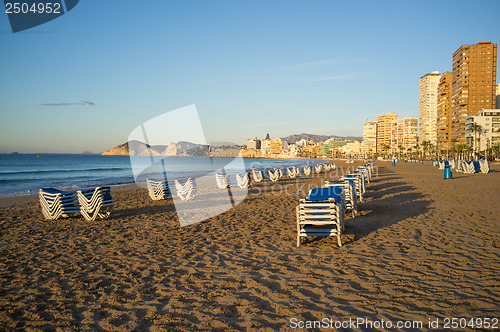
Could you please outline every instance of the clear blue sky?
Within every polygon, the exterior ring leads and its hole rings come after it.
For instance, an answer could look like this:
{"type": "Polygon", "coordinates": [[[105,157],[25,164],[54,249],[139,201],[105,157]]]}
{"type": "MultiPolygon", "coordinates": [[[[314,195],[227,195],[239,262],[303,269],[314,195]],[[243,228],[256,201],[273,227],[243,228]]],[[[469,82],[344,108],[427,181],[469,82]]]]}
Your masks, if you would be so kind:
{"type": "Polygon", "coordinates": [[[272,138],[296,133],[351,135],[361,136],[363,123],[391,110],[403,116],[418,116],[418,79],[432,70],[451,70],[452,53],[461,45],[487,41],[498,43],[500,39],[500,1],[321,1],[284,1],[194,1],[186,0],[172,1],[82,0],[73,10],[59,18],[33,29],[13,34],[3,7],[0,16],[0,115],[0,152],[101,152],[124,142],[135,127],[155,116],[191,104],[196,104],[208,142],[245,143],[246,138],[270,134],[272,138]],[[54,103],[76,103],[88,100],[96,105],[41,106],[54,103]]]}

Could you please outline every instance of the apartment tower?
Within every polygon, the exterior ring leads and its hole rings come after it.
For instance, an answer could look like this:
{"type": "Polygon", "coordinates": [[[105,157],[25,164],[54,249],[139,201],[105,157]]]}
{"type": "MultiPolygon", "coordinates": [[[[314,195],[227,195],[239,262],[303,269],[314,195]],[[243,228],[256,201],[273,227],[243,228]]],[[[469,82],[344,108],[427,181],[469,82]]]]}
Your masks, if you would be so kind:
{"type": "Polygon", "coordinates": [[[465,124],[467,116],[476,115],[481,109],[494,109],[496,105],[496,82],[497,60],[497,45],[490,42],[481,42],[474,45],[462,45],[453,55],[453,63],[452,67],[453,73],[452,96],[452,122],[451,137],[457,139],[457,144],[465,144],[465,124]]]}
{"type": "Polygon", "coordinates": [[[393,153],[406,152],[412,149],[416,152],[416,148],[418,137],[418,118],[405,117],[404,118],[400,118],[391,121],[391,127],[390,138],[391,142],[390,146],[393,153]]]}
{"type": "Polygon", "coordinates": [[[437,117],[438,87],[440,76],[438,71],[433,71],[425,75],[420,78],[419,112],[419,123],[420,121],[419,136],[420,142],[425,141],[429,141],[433,144],[437,144],[437,117]]]}
{"type": "Polygon", "coordinates": [[[376,140],[376,148],[378,153],[385,152],[390,152],[384,148],[384,146],[388,146],[390,150],[391,121],[398,119],[398,115],[394,112],[390,112],[386,114],[377,117],[377,126],[376,133],[377,131],[376,140]]]}
{"type": "Polygon", "coordinates": [[[361,145],[361,152],[365,154],[371,154],[376,152],[376,148],[377,126],[377,122],[366,122],[363,126],[363,139],[361,145]]]}
{"type": "Polygon", "coordinates": [[[451,102],[452,92],[452,81],[453,73],[450,71],[446,71],[441,76],[438,86],[437,111],[437,145],[440,150],[450,150],[452,147],[451,139],[452,115],[452,106],[451,102]]]}

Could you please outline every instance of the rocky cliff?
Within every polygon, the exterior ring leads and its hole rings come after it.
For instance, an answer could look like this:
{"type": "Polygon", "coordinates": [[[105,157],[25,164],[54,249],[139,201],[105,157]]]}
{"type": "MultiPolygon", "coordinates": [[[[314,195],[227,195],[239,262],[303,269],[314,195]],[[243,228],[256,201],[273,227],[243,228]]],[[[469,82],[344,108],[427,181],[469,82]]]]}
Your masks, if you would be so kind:
{"type": "Polygon", "coordinates": [[[181,141],[177,143],[171,143],[168,145],[149,145],[139,141],[129,141],[104,152],[102,155],[121,155],[144,156],[208,156],[208,146],[181,141]]]}

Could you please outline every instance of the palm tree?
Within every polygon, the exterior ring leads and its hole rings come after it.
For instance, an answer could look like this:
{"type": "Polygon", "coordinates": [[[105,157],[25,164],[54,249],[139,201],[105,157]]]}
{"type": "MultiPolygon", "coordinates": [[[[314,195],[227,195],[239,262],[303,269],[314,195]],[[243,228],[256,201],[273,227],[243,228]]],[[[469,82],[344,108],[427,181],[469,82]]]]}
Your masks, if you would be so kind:
{"type": "Polygon", "coordinates": [[[457,141],[458,143],[458,139],[456,138],[455,138],[451,139],[451,141],[452,145],[450,149],[451,150],[454,152],[454,158],[456,158],[455,154],[456,150],[455,148],[456,146],[457,141]]]}
{"type": "Polygon", "coordinates": [[[402,159],[403,149],[404,149],[402,145],[398,145],[399,152],[399,156],[401,160],[402,159]]]}
{"type": "Polygon", "coordinates": [[[427,150],[431,144],[429,141],[424,141],[422,142],[423,154],[423,159],[425,160],[427,150]]]}
{"type": "Polygon", "coordinates": [[[389,147],[387,144],[383,143],[381,144],[382,150],[388,152],[386,151],[390,148],[389,147]]]}
{"type": "Polygon", "coordinates": [[[482,131],[482,127],[478,124],[475,122],[473,122],[469,124],[468,129],[474,133],[473,149],[475,146],[475,141],[478,141],[477,150],[476,155],[476,159],[480,152],[480,137],[479,140],[477,138],[477,134],[479,133],[480,135],[482,131]]]}

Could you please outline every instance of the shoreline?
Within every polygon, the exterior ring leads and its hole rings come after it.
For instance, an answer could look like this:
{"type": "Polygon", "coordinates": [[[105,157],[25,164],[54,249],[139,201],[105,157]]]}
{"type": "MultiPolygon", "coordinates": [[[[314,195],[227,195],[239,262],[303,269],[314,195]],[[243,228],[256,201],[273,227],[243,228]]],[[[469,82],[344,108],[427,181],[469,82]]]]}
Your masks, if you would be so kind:
{"type": "MultiPolygon", "coordinates": [[[[33,194],[25,195],[1,196],[0,199],[0,208],[31,203],[38,201],[38,192],[33,194]]],[[[124,190],[132,190],[141,187],[134,182],[129,183],[106,185],[111,187],[113,192],[118,192],[124,190]]],[[[271,159],[282,160],[320,160],[326,162],[334,162],[334,159],[322,159],[300,158],[292,158],[288,159],[276,158],[243,158],[246,159],[266,159],[273,160],[271,159]]],[[[215,157],[218,158],[230,158],[228,157],[215,157]]],[[[74,154],[77,155],[86,155],[84,154],[74,154]]],[[[39,155],[37,154],[28,154],[31,155],[39,155]]],[[[193,155],[188,157],[194,157],[193,155]]],[[[180,157],[185,157],[183,156],[177,156],[180,157]]]]}

